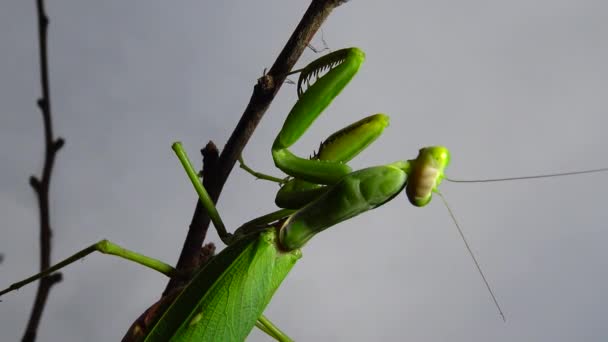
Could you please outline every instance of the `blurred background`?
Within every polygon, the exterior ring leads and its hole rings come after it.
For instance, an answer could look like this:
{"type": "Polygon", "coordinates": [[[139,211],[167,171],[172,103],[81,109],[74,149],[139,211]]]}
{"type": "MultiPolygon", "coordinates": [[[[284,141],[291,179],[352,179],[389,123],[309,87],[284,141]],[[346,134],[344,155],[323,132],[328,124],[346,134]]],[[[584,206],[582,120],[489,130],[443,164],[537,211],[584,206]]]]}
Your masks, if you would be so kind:
{"type": "MultiPolygon", "coordinates": [[[[193,159],[210,139],[221,149],[246,106],[257,78],[271,65],[306,9],[310,1],[116,1],[48,1],[50,78],[55,133],[66,138],[66,146],[59,153],[50,187],[55,262],[102,238],[175,264],[195,205],[196,196],[170,148],[171,141],[181,140],[193,159]]],[[[367,341],[378,340],[449,341],[604,341],[608,336],[605,316],[608,260],[605,197],[608,187],[608,173],[492,184],[443,184],[443,189],[508,319],[503,323],[443,204],[437,198],[425,208],[412,208],[405,196],[320,234],[303,249],[304,256],[279,289],[265,314],[298,341],[367,341]]],[[[323,27],[323,37],[332,50],[356,45],[367,53],[367,60],[356,77],[294,148],[297,153],[309,155],[328,134],[369,114],[381,112],[391,115],[391,124],[382,137],[351,163],[357,168],[414,158],[419,148],[430,145],[448,145],[453,157],[447,174],[454,178],[508,177],[606,167],[608,108],[608,2],[587,0],[419,1],[351,1],[335,10],[323,27]]],[[[40,96],[35,1],[7,0],[0,4],[0,249],[0,288],[38,271],[38,219],[36,198],[28,183],[29,174],[39,174],[43,160],[42,120],[34,101],[40,96]]],[[[39,331],[39,341],[117,341],[134,319],[158,298],[167,280],[154,272],[113,257],[93,255],[64,270],[64,281],[52,289],[39,331]]],[[[255,179],[235,168],[217,206],[231,230],[250,219],[273,210],[276,185],[255,179]]],[[[296,97],[296,86],[284,85],[244,152],[245,160],[257,170],[279,175],[271,160],[270,147],[296,97]]],[[[0,329],[4,342],[21,338],[37,286],[31,285],[1,298],[0,329]]],[[[302,66],[320,56],[308,49],[297,66],[302,66]]],[[[268,341],[266,336],[254,330],[250,341],[268,341]]],[[[318,34],[312,42],[318,48],[324,46],[318,34]]],[[[210,230],[209,239],[221,245],[215,233],[210,230]]]]}

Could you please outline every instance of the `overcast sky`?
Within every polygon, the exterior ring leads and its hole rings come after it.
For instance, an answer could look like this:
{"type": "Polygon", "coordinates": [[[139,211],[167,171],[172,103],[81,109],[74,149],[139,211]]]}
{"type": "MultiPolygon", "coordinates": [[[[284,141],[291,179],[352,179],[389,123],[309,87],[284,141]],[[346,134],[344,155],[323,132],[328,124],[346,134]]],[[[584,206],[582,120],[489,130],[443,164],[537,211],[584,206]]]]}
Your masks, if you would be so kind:
{"type": "MultiPolygon", "coordinates": [[[[605,341],[608,337],[606,321],[608,240],[606,200],[608,173],[495,184],[446,184],[442,187],[508,318],[502,322],[443,204],[437,199],[424,208],[413,208],[403,196],[378,209],[341,224],[315,237],[303,250],[304,257],[290,273],[265,313],[297,341],[605,341]]],[[[52,182],[53,260],[57,261],[104,237],[144,253],[175,264],[194,208],[195,194],[169,147],[172,141],[181,140],[193,158],[209,139],[223,146],[247,103],[257,78],[271,65],[304,12],[310,1],[82,1],[48,0],[51,83],[55,132],[68,141],[58,156],[52,182]]],[[[357,168],[413,158],[420,147],[443,144],[452,150],[452,163],[447,173],[454,178],[509,177],[607,166],[608,88],[608,2],[595,0],[401,1],[351,1],[334,12],[324,26],[324,36],[332,50],[357,45],[368,55],[359,73],[294,149],[307,155],[330,133],[369,114],[381,112],[391,115],[391,125],[377,142],[351,163],[357,168]]],[[[6,0],[0,6],[0,251],[5,256],[0,268],[0,288],[33,273],[38,269],[38,223],[36,199],[26,181],[31,173],[39,174],[43,159],[42,122],[34,100],[40,95],[34,1],[6,0]]],[[[64,281],[52,290],[39,332],[40,341],[117,341],[132,321],[158,297],[167,280],[154,272],[116,258],[94,255],[64,270],[64,281]]],[[[276,188],[235,169],[228,181],[218,207],[230,229],[252,218],[273,210],[276,188]]],[[[296,97],[295,86],[284,85],[243,154],[252,167],[279,175],[271,161],[270,146],[296,97]]],[[[33,285],[1,298],[0,323],[3,341],[18,341],[26,323],[36,289],[33,285]]],[[[298,65],[302,66],[318,57],[308,49],[298,65]]],[[[255,330],[249,341],[270,340],[255,330]]]]}

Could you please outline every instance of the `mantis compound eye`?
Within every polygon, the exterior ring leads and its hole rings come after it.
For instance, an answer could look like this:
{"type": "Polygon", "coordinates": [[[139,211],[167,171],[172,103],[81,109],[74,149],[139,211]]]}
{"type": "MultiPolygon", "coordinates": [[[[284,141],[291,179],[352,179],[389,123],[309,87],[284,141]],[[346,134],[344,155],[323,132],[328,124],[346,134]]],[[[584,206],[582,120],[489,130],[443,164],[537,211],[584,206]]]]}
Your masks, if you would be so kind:
{"type": "Polygon", "coordinates": [[[442,171],[447,167],[450,161],[450,155],[449,151],[446,147],[442,146],[433,146],[431,147],[427,147],[429,153],[435,161],[437,165],[438,168],[442,171]]]}
{"type": "Polygon", "coordinates": [[[450,152],[446,147],[442,146],[431,146],[429,147],[425,147],[419,150],[419,154],[416,160],[420,162],[423,160],[427,160],[431,162],[435,168],[439,169],[442,172],[449,165],[450,159],[450,152]]]}

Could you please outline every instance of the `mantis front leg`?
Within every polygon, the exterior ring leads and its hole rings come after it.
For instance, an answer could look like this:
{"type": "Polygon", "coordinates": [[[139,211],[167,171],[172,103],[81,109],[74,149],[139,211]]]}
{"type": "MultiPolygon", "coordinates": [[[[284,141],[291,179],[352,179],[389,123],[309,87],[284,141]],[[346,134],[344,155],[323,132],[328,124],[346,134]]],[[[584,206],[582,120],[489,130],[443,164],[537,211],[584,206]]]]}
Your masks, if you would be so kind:
{"type": "MultiPolygon", "coordinates": [[[[318,173],[318,165],[339,165],[346,166],[346,163],[352,159],[379,137],[386,126],[388,126],[389,120],[388,116],[381,114],[375,114],[358,121],[334,133],[321,143],[318,150],[310,160],[305,160],[305,165],[297,162],[292,167],[306,166],[300,170],[300,174],[318,173]]],[[[285,208],[298,209],[320,196],[326,190],[326,186],[311,182],[309,177],[302,179],[292,179],[281,187],[276,196],[275,203],[280,207],[285,208]]],[[[284,163],[292,166],[291,161],[288,160],[284,163]]],[[[333,181],[329,184],[336,184],[333,181]]]]}
{"type": "MultiPolygon", "coordinates": [[[[353,170],[342,161],[325,161],[305,159],[294,155],[289,149],[305,132],[321,113],[342,90],[357,72],[365,57],[364,53],[359,48],[349,48],[336,51],[318,59],[311,63],[302,70],[298,84],[299,99],[290,112],[272,146],[272,153],[275,165],[289,175],[293,177],[318,184],[334,184],[341,178],[353,170]],[[301,90],[304,83],[309,84],[313,77],[317,77],[313,84],[305,91],[301,90]],[[319,73],[327,69],[330,70],[320,78],[319,73]]],[[[357,141],[360,151],[375,138],[371,138],[367,142],[363,139],[357,141]]]]}
{"type": "MultiPolygon", "coordinates": [[[[347,167],[346,163],[355,157],[380,136],[384,129],[389,124],[389,117],[383,114],[375,114],[360,120],[332,134],[320,144],[318,151],[308,160],[299,158],[302,162],[297,162],[292,166],[292,160],[281,160],[285,165],[293,168],[302,167],[299,174],[317,173],[317,165],[339,165],[347,167]]],[[[256,178],[275,182],[281,184],[281,188],[277,193],[275,202],[280,208],[298,209],[311,202],[325,192],[327,187],[322,184],[313,183],[307,175],[304,179],[295,178],[291,179],[282,179],[255,171],[245,164],[243,160],[239,158],[240,167],[256,178]]]]}

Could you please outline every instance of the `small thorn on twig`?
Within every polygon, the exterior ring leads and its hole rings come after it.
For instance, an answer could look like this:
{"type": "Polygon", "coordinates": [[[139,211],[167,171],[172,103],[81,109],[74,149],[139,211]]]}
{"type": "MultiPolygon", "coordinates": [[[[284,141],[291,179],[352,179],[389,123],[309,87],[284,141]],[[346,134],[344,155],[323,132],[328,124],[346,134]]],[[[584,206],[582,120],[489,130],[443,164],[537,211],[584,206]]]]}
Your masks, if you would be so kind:
{"type": "Polygon", "coordinates": [[[198,174],[199,178],[205,182],[205,177],[212,177],[211,175],[214,171],[218,161],[219,157],[219,151],[216,145],[211,141],[209,141],[204,148],[200,150],[203,160],[202,159],[203,165],[202,170],[200,170],[198,174]]]}
{"type": "Polygon", "coordinates": [[[37,105],[41,111],[45,111],[47,106],[46,105],[47,102],[46,101],[44,98],[39,98],[36,102],[37,105]]]}
{"type": "Polygon", "coordinates": [[[275,84],[274,79],[271,75],[267,74],[265,74],[257,80],[257,84],[263,91],[267,91],[274,88],[275,84]]]}
{"type": "Polygon", "coordinates": [[[212,243],[207,243],[201,247],[201,249],[199,257],[199,267],[200,267],[206,264],[215,254],[216,246],[212,243]]]}
{"type": "Polygon", "coordinates": [[[62,138],[61,137],[57,138],[53,144],[53,148],[55,152],[56,152],[64,146],[65,142],[66,141],[62,138]]]}
{"type": "Polygon", "coordinates": [[[204,158],[208,156],[210,156],[217,155],[219,152],[217,146],[212,142],[214,141],[209,141],[204,148],[200,150],[201,154],[204,158]]]}
{"type": "Polygon", "coordinates": [[[36,192],[39,192],[40,190],[41,185],[40,181],[37,177],[32,175],[29,179],[29,183],[36,192]]]}

